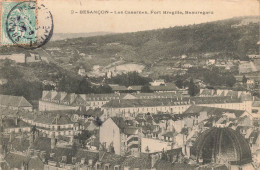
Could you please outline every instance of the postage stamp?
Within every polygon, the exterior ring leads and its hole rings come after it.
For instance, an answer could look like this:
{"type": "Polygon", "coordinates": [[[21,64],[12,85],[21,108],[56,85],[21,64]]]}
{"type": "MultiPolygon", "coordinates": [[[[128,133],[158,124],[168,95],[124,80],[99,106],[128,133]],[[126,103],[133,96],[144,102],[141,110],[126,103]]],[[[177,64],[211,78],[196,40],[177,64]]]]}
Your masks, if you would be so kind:
{"type": "Polygon", "coordinates": [[[29,1],[23,0],[25,1],[17,0],[1,1],[1,45],[6,46],[11,46],[13,45],[25,48],[30,48],[30,49],[39,47],[45,44],[51,37],[53,30],[53,21],[52,16],[50,12],[44,5],[38,4],[36,0],[29,1]]]}

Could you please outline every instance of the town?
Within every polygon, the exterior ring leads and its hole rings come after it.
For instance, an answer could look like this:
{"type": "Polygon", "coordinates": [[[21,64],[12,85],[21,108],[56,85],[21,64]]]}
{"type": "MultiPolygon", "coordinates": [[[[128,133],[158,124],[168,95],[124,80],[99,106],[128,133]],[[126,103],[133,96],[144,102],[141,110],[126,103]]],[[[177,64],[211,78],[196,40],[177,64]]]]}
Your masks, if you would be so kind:
{"type": "MultiPolygon", "coordinates": [[[[150,31],[123,35],[108,35],[86,38],[86,43],[82,43],[84,37],[70,41],[64,40],[54,41],[40,49],[24,51],[15,50],[11,47],[0,48],[0,117],[0,169],[23,170],[160,170],[182,169],[195,170],[213,169],[218,170],[254,170],[260,168],[260,113],[259,70],[260,58],[259,49],[260,41],[256,37],[247,50],[246,43],[242,45],[246,52],[240,55],[228,51],[195,53],[184,51],[179,46],[176,53],[167,56],[165,50],[169,46],[170,42],[163,44],[162,35],[167,39],[164,33],[171,30],[161,29],[158,34],[154,31],[146,42],[140,42],[144,47],[139,52],[145,58],[137,57],[129,37],[150,36],[150,31]],[[124,44],[123,40],[130,42],[124,44]]],[[[237,25],[231,20],[232,25],[227,28],[221,24],[226,29],[231,30],[239,28],[255,35],[255,31],[259,26],[259,19],[257,23],[246,20],[237,25]]],[[[186,29],[194,29],[198,32],[210,26],[204,24],[173,29],[181,32],[186,29]]],[[[142,38],[134,41],[143,41],[142,38]]],[[[207,44],[208,49],[212,44],[207,44]]]]}

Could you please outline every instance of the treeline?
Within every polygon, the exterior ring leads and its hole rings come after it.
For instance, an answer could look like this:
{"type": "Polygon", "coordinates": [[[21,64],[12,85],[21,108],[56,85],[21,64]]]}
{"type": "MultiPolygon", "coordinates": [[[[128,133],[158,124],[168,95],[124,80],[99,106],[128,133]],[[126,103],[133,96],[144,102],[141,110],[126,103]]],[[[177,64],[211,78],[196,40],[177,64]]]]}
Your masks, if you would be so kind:
{"type": "Polygon", "coordinates": [[[124,73],[120,75],[113,76],[109,79],[108,79],[105,81],[109,84],[117,84],[126,86],[141,85],[141,86],[149,84],[152,80],[151,78],[145,77],[140,76],[138,72],[127,72],[129,73],[124,73]]]}
{"type": "MultiPolygon", "coordinates": [[[[129,46],[136,54],[139,54],[138,58],[134,58],[134,60],[141,60],[149,62],[149,59],[154,60],[155,56],[160,56],[165,57],[176,56],[186,54],[215,52],[228,53],[228,52],[233,53],[233,58],[242,59],[248,54],[258,52],[258,47],[257,43],[258,41],[259,23],[251,23],[247,25],[242,25],[236,28],[234,25],[238,24],[244,19],[238,18],[235,19],[226,20],[186,26],[178,26],[170,28],[147,31],[101,36],[92,37],[75,39],[75,46],[80,48],[82,44],[91,45],[96,42],[97,47],[93,47],[93,53],[100,51],[99,47],[109,43],[118,43],[129,46]]],[[[120,48],[111,52],[107,50],[111,55],[120,52],[120,48]]],[[[64,42],[63,46],[69,46],[73,42],[64,42]]],[[[54,42],[50,46],[54,44],[59,46],[61,45],[54,42]]]]}
{"type": "Polygon", "coordinates": [[[189,68],[186,74],[184,75],[179,75],[175,76],[175,82],[176,86],[180,88],[189,86],[189,80],[190,78],[202,80],[205,84],[213,87],[218,86],[225,86],[230,88],[233,87],[236,82],[236,80],[233,74],[229,72],[224,72],[220,69],[216,67],[212,67],[211,69],[203,68],[189,68]]]}
{"type": "Polygon", "coordinates": [[[32,81],[32,82],[29,81],[25,79],[25,77],[24,73],[18,70],[15,63],[13,61],[9,60],[5,60],[4,62],[1,62],[0,74],[0,78],[2,79],[6,79],[7,83],[0,86],[0,93],[2,94],[20,96],[24,96],[26,99],[31,100],[39,99],[41,97],[42,91],[43,90],[41,82],[32,81]]]}
{"type": "Polygon", "coordinates": [[[54,64],[46,64],[36,63],[29,66],[17,65],[14,61],[10,60],[5,60],[0,62],[1,67],[0,68],[0,79],[6,79],[7,83],[0,85],[0,94],[12,95],[17,96],[24,96],[26,99],[31,101],[40,99],[42,94],[42,90],[52,90],[63,91],[69,93],[85,94],[94,93],[112,93],[111,87],[106,84],[96,85],[92,85],[88,78],[83,78],[77,75],[72,74],[60,68],[54,64]],[[44,85],[41,81],[46,79],[50,81],[57,79],[56,86],[52,85],[44,85]],[[52,72],[54,69],[54,74],[48,74],[48,69],[51,65],[52,72]],[[27,75],[28,70],[33,70],[34,74],[27,75]],[[31,81],[29,76],[38,76],[39,80],[34,77],[32,77],[31,81]],[[38,71],[42,69],[47,71],[38,71]],[[36,68],[37,66],[38,70],[35,70],[36,68]],[[24,72],[21,70],[27,70],[24,72]]]}

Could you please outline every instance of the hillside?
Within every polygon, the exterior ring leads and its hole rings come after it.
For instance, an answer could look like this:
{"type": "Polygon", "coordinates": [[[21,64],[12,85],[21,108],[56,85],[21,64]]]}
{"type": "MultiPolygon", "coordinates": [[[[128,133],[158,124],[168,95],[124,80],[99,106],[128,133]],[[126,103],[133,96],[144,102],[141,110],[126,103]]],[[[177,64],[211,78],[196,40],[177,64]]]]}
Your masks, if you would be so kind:
{"type": "Polygon", "coordinates": [[[52,36],[51,41],[63,40],[76,38],[83,37],[87,37],[98,36],[102,35],[113,34],[109,32],[92,32],[90,33],[57,33],[52,36]]]}
{"type": "MultiPolygon", "coordinates": [[[[245,59],[247,54],[255,54],[259,52],[259,48],[257,44],[259,40],[259,19],[256,17],[244,17],[195,25],[183,26],[154,30],[130,33],[104,35],[100,36],[75,38],[68,40],[51,41],[41,48],[34,50],[27,50],[26,53],[37,53],[41,56],[47,57],[49,62],[25,64],[18,64],[8,61],[0,60],[0,79],[8,79],[8,83],[0,86],[0,93],[16,95],[22,95],[29,99],[34,100],[39,98],[44,87],[41,83],[45,80],[59,83],[58,89],[70,92],[89,93],[102,91],[102,90],[90,88],[90,83],[77,75],[78,67],[83,66],[88,71],[93,71],[93,67],[109,70],[110,68],[117,69],[136,63],[136,67],[142,71],[141,75],[156,78],[166,76],[171,82],[175,74],[183,70],[185,64],[204,65],[206,58],[220,58],[224,60],[237,59],[245,59]],[[185,53],[185,59],[180,58],[185,53]]],[[[21,53],[25,53],[24,48],[10,47],[0,47],[0,54],[21,53]]],[[[235,70],[220,70],[219,75],[223,77],[224,85],[228,76],[232,77],[237,72],[235,64],[235,70]]],[[[200,75],[187,74],[187,80],[191,76],[204,80],[205,78],[197,77],[200,75]]],[[[211,84],[218,84],[218,82],[208,83],[211,84]]],[[[208,78],[213,76],[204,75],[208,78]]]]}
{"type": "MultiPolygon", "coordinates": [[[[137,32],[132,33],[112,34],[90,37],[75,38],[68,40],[64,40],[50,41],[40,49],[34,50],[47,56],[50,62],[55,64],[75,74],[81,65],[88,71],[92,71],[94,65],[106,66],[117,62],[121,64],[128,63],[137,63],[145,66],[143,72],[148,75],[158,76],[168,72],[165,68],[175,68],[182,64],[179,57],[184,54],[187,55],[187,59],[196,60],[208,58],[245,59],[247,54],[253,54],[258,53],[259,49],[257,43],[259,40],[259,17],[243,17],[194,25],[182,26],[177,26],[170,28],[137,32]]],[[[24,49],[12,47],[0,47],[0,53],[23,52],[24,49]]]]}
{"type": "Polygon", "coordinates": [[[259,19],[257,23],[252,21],[247,23],[248,18],[234,18],[232,19],[226,20],[187,26],[178,26],[170,28],[147,31],[99,36],[83,38],[77,38],[69,40],[49,42],[44,48],[53,58],[57,62],[64,66],[71,63],[74,67],[78,67],[83,64],[87,70],[91,69],[93,65],[106,65],[114,61],[123,60],[126,62],[142,63],[147,67],[157,65],[164,61],[173,60],[185,53],[188,57],[195,57],[202,58],[206,56],[212,58],[223,57],[241,59],[245,58],[246,54],[253,54],[258,52],[258,47],[257,43],[259,40],[259,19]]]}

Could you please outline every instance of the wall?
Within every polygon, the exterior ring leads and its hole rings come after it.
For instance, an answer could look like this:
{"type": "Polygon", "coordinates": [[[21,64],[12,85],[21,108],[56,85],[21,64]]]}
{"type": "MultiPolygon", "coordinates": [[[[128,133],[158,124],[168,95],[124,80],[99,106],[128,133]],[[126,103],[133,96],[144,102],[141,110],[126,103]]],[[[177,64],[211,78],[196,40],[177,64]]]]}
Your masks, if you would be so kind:
{"type": "Polygon", "coordinates": [[[101,144],[105,142],[106,142],[106,149],[112,142],[114,147],[115,153],[116,154],[120,155],[120,141],[121,143],[120,134],[120,130],[116,124],[114,123],[112,119],[107,119],[102,125],[100,128],[100,134],[99,132],[100,142],[101,144]]]}
{"type": "Polygon", "coordinates": [[[145,151],[147,147],[147,145],[150,151],[150,153],[157,152],[159,152],[163,150],[163,149],[166,150],[170,150],[171,148],[171,143],[169,142],[165,142],[160,140],[148,138],[141,138],[141,151],[142,153],[146,153],[146,151],[145,151]]]}
{"type": "Polygon", "coordinates": [[[59,104],[49,102],[40,100],[39,103],[39,111],[43,111],[47,110],[45,111],[58,110],[77,110],[80,108],[77,106],[70,106],[59,104]]]}

